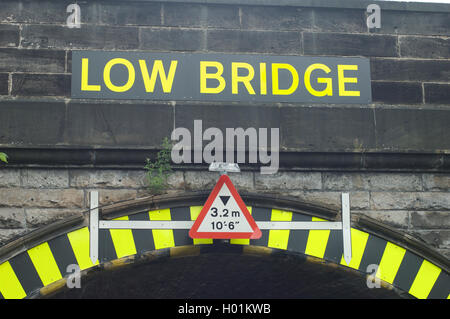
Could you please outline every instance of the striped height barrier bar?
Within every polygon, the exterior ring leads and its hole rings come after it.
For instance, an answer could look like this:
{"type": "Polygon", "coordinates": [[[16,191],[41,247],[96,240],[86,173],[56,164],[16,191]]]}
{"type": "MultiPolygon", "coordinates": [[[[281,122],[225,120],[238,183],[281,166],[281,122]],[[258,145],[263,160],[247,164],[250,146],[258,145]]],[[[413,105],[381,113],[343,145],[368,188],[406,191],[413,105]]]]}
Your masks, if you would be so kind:
{"type": "MultiPolygon", "coordinates": [[[[163,221],[151,220],[147,221],[113,220],[99,220],[98,203],[98,192],[93,190],[90,194],[91,203],[89,229],[90,227],[90,256],[92,263],[96,263],[98,259],[99,229],[120,230],[118,229],[151,230],[169,230],[180,229],[184,230],[189,229],[193,226],[194,221],[163,221]]],[[[342,230],[343,244],[343,257],[346,263],[350,264],[352,257],[351,230],[351,225],[350,202],[348,193],[342,193],[341,197],[342,207],[341,222],[319,221],[286,221],[281,220],[275,221],[262,221],[256,222],[258,226],[261,230],[320,230],[342,230]]]]}

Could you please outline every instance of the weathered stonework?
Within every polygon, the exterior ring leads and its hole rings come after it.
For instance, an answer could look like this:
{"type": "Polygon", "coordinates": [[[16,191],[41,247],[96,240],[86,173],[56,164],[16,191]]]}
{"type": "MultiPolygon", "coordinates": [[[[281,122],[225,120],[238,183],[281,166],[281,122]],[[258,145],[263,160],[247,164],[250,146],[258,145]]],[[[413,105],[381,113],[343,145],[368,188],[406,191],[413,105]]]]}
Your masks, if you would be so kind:
{"type": "Polygon", "coordinates": [[[21,170],[21,179],[22,183],[21,186],[25,188],[39,188],[50,189],[54,188],[58,189],[63,188],[69,188],[69,176],[67,170],[29,170],[21,170]]]}
{"type": "Polygon", "coordinates": [[[42,226],[50,224],[57,221],[62,220],[81,213],[81,210],[76,208],[70,209],[62,209],[40,208],[25,208],[26,227],[29,229],[38,228],[42,226]]]}
{"type": "Polygon", "coordinates": [[[334,190],[360,190],[383,191],[397,191],[401,190],[406,191],[420,191],[423,189],[421,175],[406,173],[401,174],[395,173],[390,174],[374,173],[368,173],[364,174],[358,173],[337,174],[333,173],[324,173],[323,176],[325,189],[334,190]]]}
{"type": "Polygon", "coordinates": [[[320,173],[297,172],[279,172],[275,174],[264,174],[266,175],[259,174],[255,174],[255,185],[256,189],[261,190],[318,190],[322,188],[322,182],[320,173]]]}
{"type": "Polygon", "coordinates": [[[31,207],[54,208],[60,208],[67,207],[68,205],[81,208],[84,206],[84,201],[83,190],[71,189],[43,189],[7,188],[0,188],[2,205],[13,207],[31,207]]]}
{"type": "Polygon", "coordinates": [[[0,208],[0,229],[17,229],[26,228],[25,219],[24,209],[22,208],[2,207],[4,208],[0,208]]]}

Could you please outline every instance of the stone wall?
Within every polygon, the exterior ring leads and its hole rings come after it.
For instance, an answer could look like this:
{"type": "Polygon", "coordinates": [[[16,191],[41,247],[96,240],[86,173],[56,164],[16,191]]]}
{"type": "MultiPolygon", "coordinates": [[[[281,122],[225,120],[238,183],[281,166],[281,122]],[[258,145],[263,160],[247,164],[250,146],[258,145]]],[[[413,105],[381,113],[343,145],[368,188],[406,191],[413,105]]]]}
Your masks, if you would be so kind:
{"type": "MultiPolygon", "coordinates": [[[[81,29],[68,29],[66,8],[72,1],[5,0],[1,2],[0,17],[0,150],[11,156],[9,165],[0,164],[0,244],[46,224],[87,209],[89,189],[100,190],[101,205],[148,195],[143,167],[146,158],[157,151],[162,140],[177,126],[191,127],[194,119],[203,119],[205,127],[279,127],[281,134],[281,171],[274,176],[260,175],[254,167],[232,177],[239,190],[278,193],[325,205],[338,206],[340,192],[350,191],[353,213],[366,214],[422,239],[450,257],[450,139],[450,9],[446,5],[381,3],[381,29],[367,29],[367,4],[377,1],[263,1],[266,5],[257,5],[257,0],[235,1],[230,6],[219,0],[201,1],[81,1],[81,29]],[[373,103],[368,105],[342,105],[230,103],[74,100],[70,98],[71,52],[75,50],[101,50],[246,53],[257,54],[335,56],[361,56],[370,58],[373,103]]],[[[171,191],[209,190],[218,176],[188,165],[176,169],[170,180],[171,191]]]]}
{"type": "Polygon", "coordinates": [[[262,53],[290,55],[365,56],[371,58],[374,102],[423,105],[427,103],[450,104],[450,83],[449,76],[450,24],[448,11],[423,12],[391,10],[382,10],[382,24],[380,29],[368,29],[366,22],[367,13],[363,5],[356,9],[336,8],[316,8],[297,6],[273,6],[202,4],[187,0],[183,3],[163,3],[151,1],[92,1],[80,2],[82,27],[78,29],[69,29],[66,25],[66,8],[70,1],[10,1],[3,1],[0,19],[0,95],[13,97],[30,96],[70,97],[71,49],[207,52],[262,53]]]}

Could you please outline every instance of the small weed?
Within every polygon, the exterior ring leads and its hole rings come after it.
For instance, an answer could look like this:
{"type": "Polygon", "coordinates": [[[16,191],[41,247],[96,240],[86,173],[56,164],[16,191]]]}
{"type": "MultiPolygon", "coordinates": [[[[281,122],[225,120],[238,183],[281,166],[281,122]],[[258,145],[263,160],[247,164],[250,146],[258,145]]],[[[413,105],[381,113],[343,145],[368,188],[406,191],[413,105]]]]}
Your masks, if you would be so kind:
{"type": "Polygon", "coordinates": [[[155,195],[164,193],[169,186],[167,181],[169,176],[172,172],[171,163],[171,153],[172,145],[167,137],[162,141],[161,150],[157,154],[157,159],[153,162],[147,157],[145,168],[147,169],[147,177],[148,187],[151,193],[155,195]]]}
{"type": "Polygon", "coordinates": [[[0,161],[7,163],[9,162],[7,160],[8,158],[7,154],[0,152],[0,161]]]}

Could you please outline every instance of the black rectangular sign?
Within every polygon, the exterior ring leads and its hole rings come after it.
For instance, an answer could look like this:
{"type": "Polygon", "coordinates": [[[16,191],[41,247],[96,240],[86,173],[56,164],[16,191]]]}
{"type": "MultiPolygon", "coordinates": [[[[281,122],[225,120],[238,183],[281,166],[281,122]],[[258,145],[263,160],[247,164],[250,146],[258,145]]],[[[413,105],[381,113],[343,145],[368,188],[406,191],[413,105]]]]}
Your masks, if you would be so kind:
{"type": "Polygon", "coordinates": [[[291,102],[336,103],[371,103],[370,67],[369,60],[364,58],[317,57],[227,54],[173,53],[83,51],[73,51],[72,56],[72,98],[121,99],[222,101],[291,102]]]}

